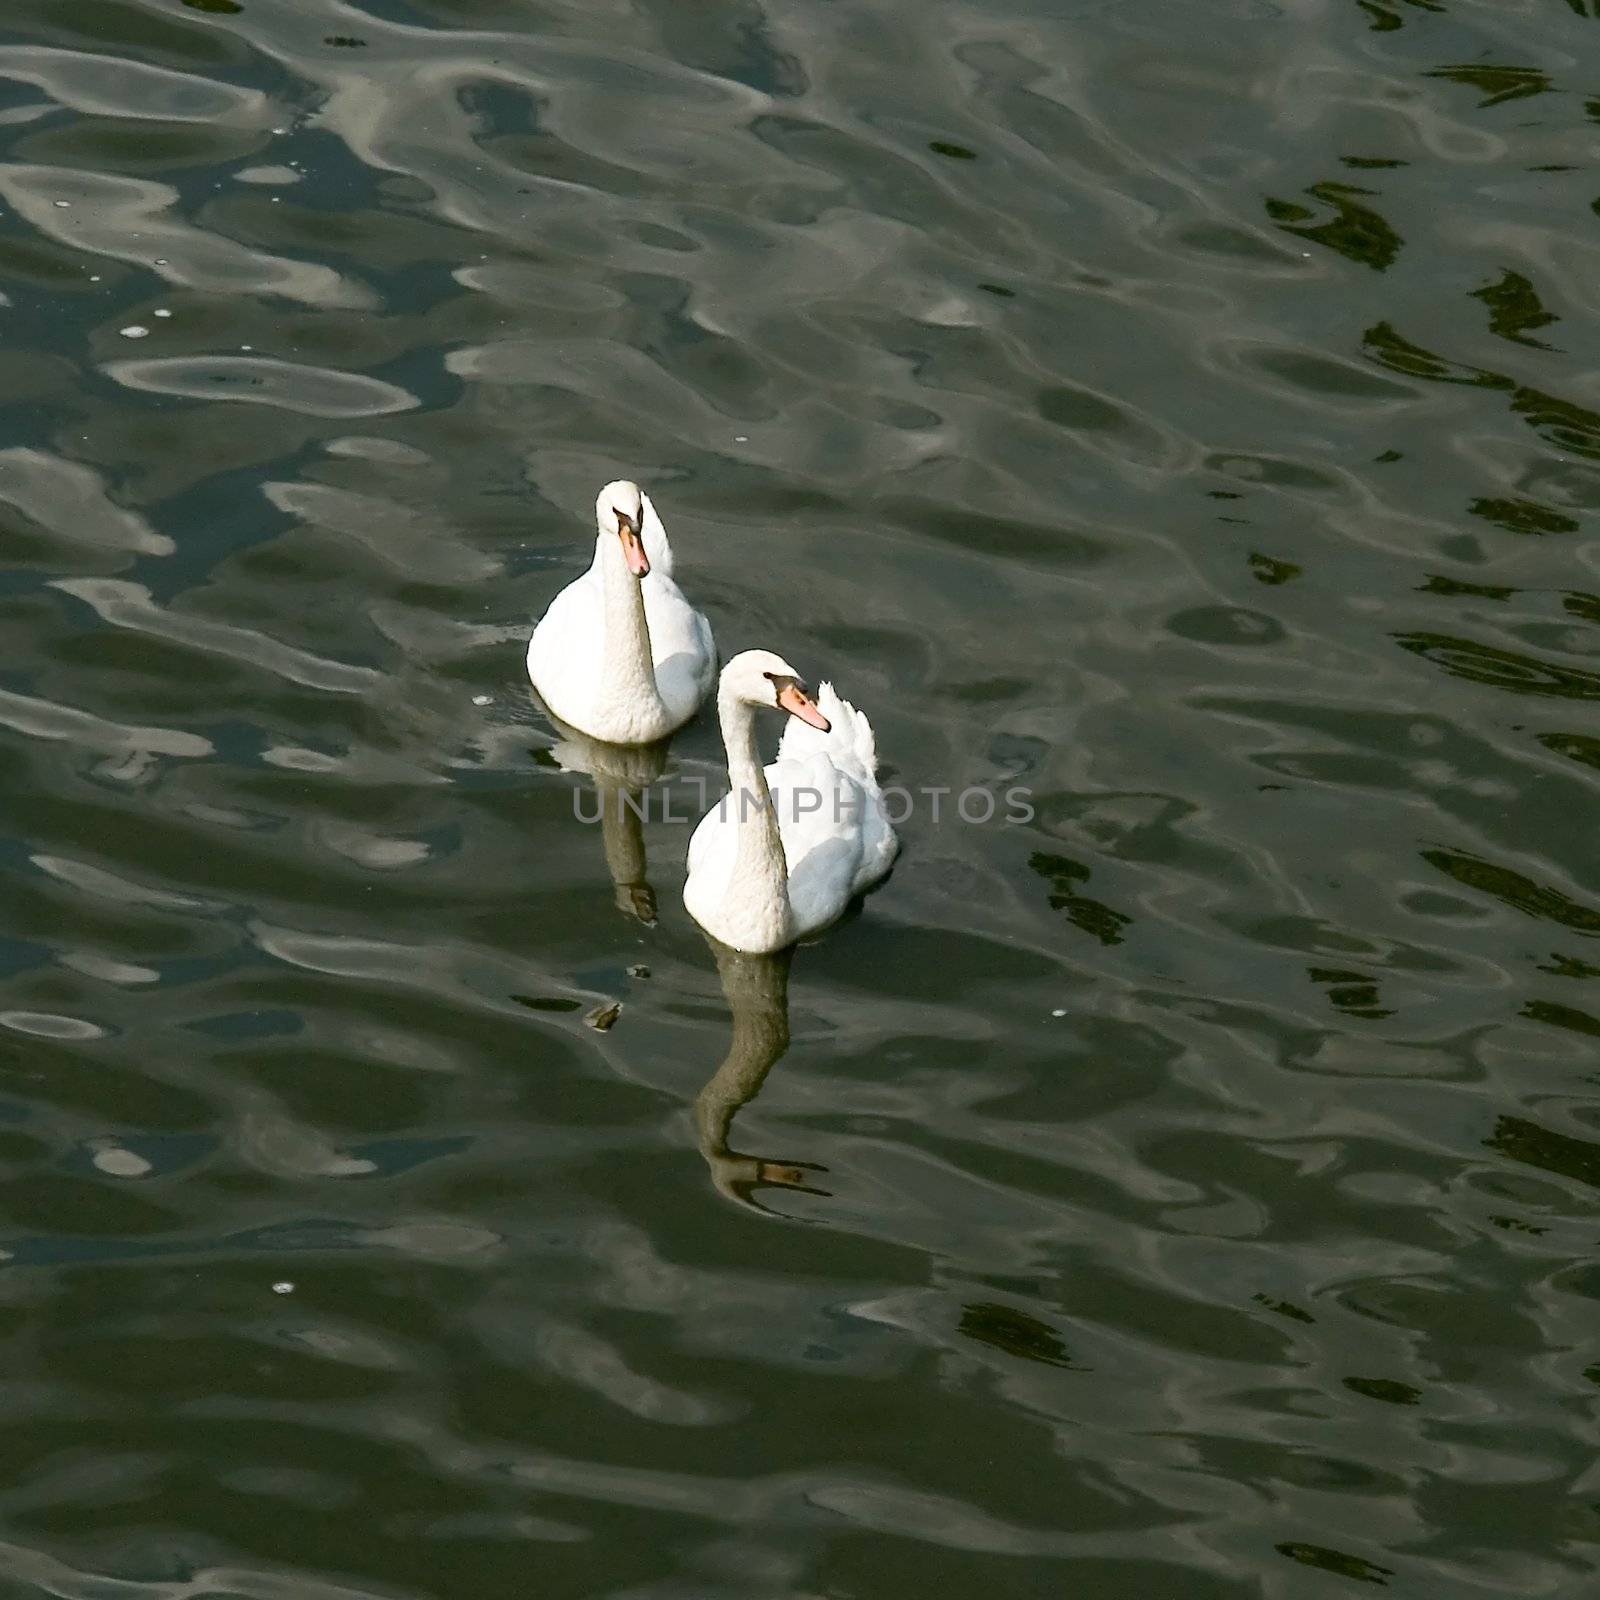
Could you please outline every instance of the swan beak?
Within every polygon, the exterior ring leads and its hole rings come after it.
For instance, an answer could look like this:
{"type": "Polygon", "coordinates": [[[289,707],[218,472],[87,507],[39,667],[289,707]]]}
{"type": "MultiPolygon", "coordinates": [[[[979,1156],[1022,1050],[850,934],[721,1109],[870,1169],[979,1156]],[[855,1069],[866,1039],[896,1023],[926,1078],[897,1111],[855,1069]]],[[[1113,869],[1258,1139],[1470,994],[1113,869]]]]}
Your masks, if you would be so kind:
{"type": "Polygon", "coordinates": [[[641,579],[649,575],[650,564],[642,543],[639,522],[627,513],[616,510],[618,530],[629,572],[634,576],[641,579]]]}
{"type": "Polygon", "coordinates": [[[782,685],[777,694],[777,706],[823,732],[831,732],[831,725],[801,684],[792,680],[782,685]]]}

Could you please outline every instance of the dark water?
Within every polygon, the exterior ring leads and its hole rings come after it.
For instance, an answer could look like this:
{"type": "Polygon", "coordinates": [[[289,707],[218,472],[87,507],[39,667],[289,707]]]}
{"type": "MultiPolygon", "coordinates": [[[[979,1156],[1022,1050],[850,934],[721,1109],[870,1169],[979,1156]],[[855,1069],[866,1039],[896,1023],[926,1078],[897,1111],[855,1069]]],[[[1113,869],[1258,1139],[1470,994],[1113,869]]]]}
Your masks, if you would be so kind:
{"type": "Polygon", "coordinates": [[[1591,1596],[1600,1546],[1599,1401],[1600,887],[1596,871],[1600,602],[1600,25],[1588,0],[1226,0],[1216,5],[757,0],[9,0],[0,34],[0,485],[6,558],[0,1039],[0,1589],[72,1600],[1081,1597],[1591,1596]],[[793,964],[718,963],[679,907],[685,809],[722,754],[704,718],[676,741],[647,826],[590,828],[521,668],[529,621],[586,560],[595,486],[623,472],[651,488],[724,651],[769,644],[868,709],[895,783],[1032,793],[1033,822],[968,824],[919,802],[890,883],[793,964]]]}

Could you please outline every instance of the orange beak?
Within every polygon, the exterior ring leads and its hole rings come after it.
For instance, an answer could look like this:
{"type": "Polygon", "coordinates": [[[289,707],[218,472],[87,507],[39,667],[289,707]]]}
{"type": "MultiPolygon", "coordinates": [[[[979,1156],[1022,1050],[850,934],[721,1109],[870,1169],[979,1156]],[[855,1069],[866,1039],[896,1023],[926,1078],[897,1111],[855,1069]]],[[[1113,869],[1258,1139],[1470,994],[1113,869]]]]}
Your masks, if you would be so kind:
{"type": "Polygon", "coordinates": [[[825,732],[831,731],[831,725],[828,719],[823,715],[807,692],[797,684],[790,682],[782,687],[777,696],[777,705],[804,722],[825,732]]]}
{"type": "Polygon", "coordinates": [[[649,561],[643,546],[638,522],[624,512],[617,511],[618,533],[623,549],[629,572],[637,578],[645,578],[651,570],[649,561]]]}

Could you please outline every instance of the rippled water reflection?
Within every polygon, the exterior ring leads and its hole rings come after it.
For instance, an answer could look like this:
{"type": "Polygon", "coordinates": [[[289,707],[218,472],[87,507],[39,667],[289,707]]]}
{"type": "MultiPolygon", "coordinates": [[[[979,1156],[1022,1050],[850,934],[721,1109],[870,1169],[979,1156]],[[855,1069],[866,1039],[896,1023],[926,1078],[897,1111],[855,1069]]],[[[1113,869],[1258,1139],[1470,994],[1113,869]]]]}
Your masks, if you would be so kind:
{"type": "Polygon", "coordinates": [[[0,1567],[8,1594],[149,1597],[1158,1595],[1589,1595],[1600,1528],[1594,1445],[1600,894],[1594,842],[1600,601],[1595,22],[1589,0],[1241,0],[1221,6],[480,0],[14,0],[0,26],[0,314],[10,422],[0,448],[9,648],[0,693],[8,893],[0,929],[0,1320],[9,1340],[0,1567]],[[853,919],[782,965],[711,951],[679,908],[685,816],[722,754],[703,719],[655,766],[595,772],[531,704],[521,670],[528,623],[584,559],[593,486],[626,470],[650,486],[724,651],[769,642],[870,709],[895,783],[1031,790],[1033,821],[968,826],[919,804],[896,873],[853,919]],[[595,790],[655,806],[585,827],[595,790]]]}

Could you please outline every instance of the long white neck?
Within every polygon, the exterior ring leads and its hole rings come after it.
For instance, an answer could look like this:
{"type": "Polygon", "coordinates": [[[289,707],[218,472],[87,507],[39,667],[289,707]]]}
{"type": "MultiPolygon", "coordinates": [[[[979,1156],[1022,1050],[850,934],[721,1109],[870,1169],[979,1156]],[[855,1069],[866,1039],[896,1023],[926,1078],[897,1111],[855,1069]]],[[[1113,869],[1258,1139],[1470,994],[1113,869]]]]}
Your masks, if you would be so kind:
{"type": "Polygon", "coordinates": [[[776,816],[756,746],[755,708],[733,693],[719,692],[718,709],[732,791],[723,803],[730,807],[736,831],[734,865],[724,894],[723,913],[735,919],[739,930],[760,940],[756,948],[773,948],[788,941],[793,931],[793,915],[788,892],[788,869],[776,816]]]}
{"type": "Polygon", "coordinates": [[[657,686],[641,581],[629,571],[618,537],[602,532],[598,538],[595,561],[601,576],[603,630],[596,708],[614,709],[618,714],[642,725],[663,722],[667,714],[657,686]]]}

